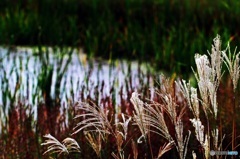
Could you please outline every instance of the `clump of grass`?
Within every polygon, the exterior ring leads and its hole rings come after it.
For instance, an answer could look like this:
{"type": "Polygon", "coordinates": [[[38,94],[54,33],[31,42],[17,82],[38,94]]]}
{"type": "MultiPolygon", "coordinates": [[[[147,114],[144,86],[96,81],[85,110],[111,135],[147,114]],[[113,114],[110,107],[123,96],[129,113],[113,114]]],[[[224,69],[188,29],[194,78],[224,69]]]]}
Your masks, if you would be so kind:
{"type": "MultiPolygon", "coordinates": [[[[80,120],[76,124],[73,135],[84,132],[84,136],[99,158],[102,158],[109,150],[112,157],[119,159],[127,158],[132,156],[135,158],[141,154],[146,158],[162,158],[169,155],[173,157],[182,159],[189,157],[196,158],[196,153],[200,153],[205,158],[210,158],[210,150],[220,151],[228,148],[228,144],[222,144],[224,139],[224,133],[228,128],[218,122],[220,119],[221,110],[219,106],[218,99],[219,91],[223,75],[222,70],[222,64],[226,63],[230,73],[230,77],[232,81],[232,86],[233,92],[237,92],[239,67],[238,60],[239,53],[232,56],[226,56],[226,52],[221,50],[221,41],[219,35],[214,40],[211,53],[208,55],[202,55],[196,54],[195,58],[197,69],[195,73],[197,80],[198,88],[194,88],[183,80],[175,82],[162,76],[160,79],[161,85],[155,90],[154,95],[150,100],[141,100],[137,92],[132,91],[130,100],[133,107],[132,112],[120,115],[121,117],[114,118],[116,112],[109,108],[96,105],[92,103],[80,103],[78,108],[80,111],[76,118],[80,120]],[[196,141],[203,151],[201,152],[195,148],[188,146],[192,141],[196,141]],[[153,141],[160,136],[157,152],[153,141]],[[102,147],[114,142],[115,150],[107,146],[108,150],[102,147]],[[126,150],[130,145],[132,148],[132,153],[126,150]],[[195,136],[190,135],[193,129],[195,136]],[[234,72],[238,75],[233,75],[234,72]],[[131,146],[129,141],[132,141],[131,146]],[[124,118],[128,116],[127,120],[124,118]],[[118,121],[121,119],[123,122],[118,121]]],[[[232,134],[231,140],[233,150],[237,149],[236,132],[236,121],[240,119],[234,115],[232,119],[232,134]]],[[[237,111],[236,100],[232,109],[237,111]]],[[[56,152],[61,154],[61,151],[56,152]]]]}
{"type": "MultiPolygon", "coordinates": [[[[221,42],[220,37],[218,34],[214,41],[214,45],[212,46],[212,50],[211,55],[209,52],[210,61],[206,55],[196,55],[195,59],[197,67],[197,72],[195,73],[197,80],[201,99],[198,99],[198,97],[196,89],[192,87],[184,81],[180,85],[181,89],[195,118],[190,119],[195,129],[196,137],[205,151],[205,158],[210,158],[209,153],[211,149],[218,151],[222,150],[222,145],[219,134],[219,128],[222,126],[218,124],[219,117],[217,97],[219,85],[223,76],[222,71],[222,63],[224,62],[229,70],[231,79],[232,79],[233,91],[236,89],[238,83],[239,73],[238,55],[235,50],[234,54],[227,56],[225,52],[221,50],[221,42]],[[207,134],[204,135],[204,127],[201,122],[199,116],[199,100],[203,110],[207,121],[207,134]],[[211,126],[208,124],[211,120],[211,126]],[[211,114],[213,116],[211,119],[211,114]]],[[[236,149],[235,148],[235,133],[236,129],[235,124],[236,117],[233,112],[232,137],[232,150],[236,149]]],[[[235,110],[235,102],[233,102],[233,110],[235,110]]],[[[221,137],[223,140],[224,136],[221,137]]]]}

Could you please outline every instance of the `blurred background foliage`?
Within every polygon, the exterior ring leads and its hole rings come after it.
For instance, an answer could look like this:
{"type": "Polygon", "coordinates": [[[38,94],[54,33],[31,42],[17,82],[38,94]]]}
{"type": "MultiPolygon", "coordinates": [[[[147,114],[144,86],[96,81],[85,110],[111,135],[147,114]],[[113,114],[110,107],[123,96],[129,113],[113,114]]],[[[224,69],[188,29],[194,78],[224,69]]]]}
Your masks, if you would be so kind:
{"type": "MultiPolygon", "coordinates": [[[[193,57],[196,52],[203,53],[210,49],[212,40],[217,34],[221,35],[223,42],[231,42],[234,47],[239,43],[239,31],[238,27],[240,23],[239,14],[240,1],[230,0],[141,0],[59,0],[1,0],[0,5],[0,44],[5,45],[22,45],[33,46],[37,45],[58,46],[71,46],[84,48],[85,52],[93,57],[109,58],[113,59],[120,58],[135,59],[141,61],[146,61],[151,62],[154,67],[164,70],[170,73],[175,72],[181,74],[191,72],[191,68],[194,64],[193,57]]],[[[226,43],[223,46],[225,49],[226,43]]]]}

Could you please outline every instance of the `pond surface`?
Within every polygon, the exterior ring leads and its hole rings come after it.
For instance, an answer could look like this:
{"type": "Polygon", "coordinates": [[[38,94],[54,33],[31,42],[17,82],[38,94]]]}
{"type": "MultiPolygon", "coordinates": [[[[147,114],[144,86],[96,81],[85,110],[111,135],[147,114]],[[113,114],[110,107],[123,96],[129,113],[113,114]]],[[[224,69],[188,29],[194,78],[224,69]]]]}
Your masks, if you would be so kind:
{"type": "Polygon", "coordinates": [[[139,85],[144,83],[150,87],[153,85],[153,78],[145,76],[151,68],[148,64],[140,64],[135,61],[127,62],[129,61],[119,61],[89,60],[81,50],[74,49],[71,58],[68,53],[63,54],[58,50],[50,49],[52,48],[43,49],[44,56],[40,56],[38,49],[34,48],[16,48],[11,50],[4,48],[0,48],[0,104],[5,112],[12,98],[15,104],[19,101],[23,101],[28,104],[34,106],[36,111],[36,106],[39,102],[43,102],[44,100],[42,91],[39,86],[41,79],[46,78],[42,74],[52,68],[53,70],[50,82],[46,83],[47,85],[51,85],[51,90],[50,94],[53,99],[55,98],[55,83],[60,79],[60,103],[67,105],[66,104],[70,98],[74,102],[78,101],[80,93],[81,93],[86,97],[87,95],[94,96],[95,89],[98,89],[99,95],[99,100],[103,97],[110,96],[111,92],[111,88],[114,88],[116,104],[120,106],[120,101],[119,92],[122,87],[123,92],[123,96],[126,92],[126,83],[136,90],[139,85]],[[70,61],[67,67],[66,71],[64,71],[64,66],[67,62],[70,57],[70,61]],[[63,73],[62,78],[58,78],[59,72],[63,73]],[[83,87],[86,88],[84,92],[80,92],[83,87]],[[48,64],[44,64],[45,61],[48,64]]]}

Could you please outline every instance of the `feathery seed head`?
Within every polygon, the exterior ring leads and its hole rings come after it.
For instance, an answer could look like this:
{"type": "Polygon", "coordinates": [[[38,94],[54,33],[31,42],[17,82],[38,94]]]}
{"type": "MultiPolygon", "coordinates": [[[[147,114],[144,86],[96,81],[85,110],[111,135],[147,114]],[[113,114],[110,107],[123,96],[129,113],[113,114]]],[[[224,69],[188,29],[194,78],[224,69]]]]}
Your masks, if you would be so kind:
{"type": "Polygon", "coordinates": [[[61,143],[54,137],[50,134],[48,134],[43,137],[47,138],[44,143],[40,144],[43,146],[48,146],[46,151],[42,154],[51,153],[58,153],[58,155],[62,154],[63,153],[69,154],[69,152],[80,152],[80,148],[78,144],[75,140],[71,138],[67,138],[62,141],[62,143],[61,143]]]}
{"type": "Polygon", "coordinates": [[[204,148],[204,124],[203,126],[200,120],[201,119],[197,119],[193,118],[195,119],[190,119],[190,120],[192,123],[195,129],[196,137],[197,139],[204,148]]]}

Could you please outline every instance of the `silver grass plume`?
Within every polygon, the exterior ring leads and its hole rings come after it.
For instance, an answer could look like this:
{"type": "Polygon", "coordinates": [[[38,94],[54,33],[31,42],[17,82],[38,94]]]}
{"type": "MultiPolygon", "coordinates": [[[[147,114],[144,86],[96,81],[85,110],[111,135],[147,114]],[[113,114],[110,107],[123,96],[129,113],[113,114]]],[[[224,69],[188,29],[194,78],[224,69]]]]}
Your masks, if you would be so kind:
{"type": "Polygon", "coordinates": [[[133,118],[133,119],[139,128],[142,135],[138,140],[138,144],[139,143],[143,142],[141,140],[143,137],[146,141],[146,136],[149,131],[149,124],[146,119],[145,114],[144,104],[143,101],[142,101],[138,98],[139,94],[137,92],[133,92],[131,97],[130,100],[134,107],[133,118]]]}
{"type": "Polygon", "coordinates": [[[240,74],[240,68],[239,61],[240,63],[239,57],[240,53],[239,51],[236,55],[236,52],[237,48],[235,48],[234,53],[231,55],[230,45],[228,43],[228,46],[226,50],[222,51],[222,54],[224,58],[224,62],[227,67],[228,70],[233,84],[234,91],[234,93],[237,87],[240,74]],[[226,53],[227,49],[229,54],[227,55],[226,53]]]}
{"type": "MultiPolygon", "coordinates": [[[[188,83],[187,84],[185,80],[180,81],[176,82],[177,84],[180,88],[184,96],[187,100],[190,110],[192,111],[195,118],[191,119],[190,120],[195,129],[195,134],[197,139],[200,143],[203,148],[204,148],[205,152],[205,157],[208,158],[209,147],[207,134],[206,136],[204,133],[204,125],[202,125],[202,124],[199,117],[199,101],[197,93],[197,89],[192,87],[190,87],[190,82],[188,83]]],[[[193,151],[193,158],[195,154],[193,151]]]]}
{"type": "Polygon", "coordinates": [[[203,126],[200,120],[201,119],[190,119],[190,120],[193,125],[194,126],[197,140],[199,141],[203,148],[204,148],[204,144],[205,140],[204,136],[205,138],[204,131],[204,124],[203,126]]]}
{"type": "Polygon", "coordinates": [[[154,104],[148,105],[146,106],[146,110],[145,119],[148,124],[153,128],[156,130],[152,129],[150,131],[155,133],[163,137],[170,142],[173,141],[173,140],[168,130],[168,128],[164,118],[164,110],[160,107],[162,106],[156,103],[152,103],[154,104]]]}
{"type": "Polygon", "coordinates": [[[214,44],[212,46],[211,53],[209,53],[209,54],[211,58],[211,64],[212,72],[215,84],[213,85],[216,85],[218,88],[222,75],[222,71],[221,73],[222,68],[223,58],[221,52],[221,40],[219,35],[217,35],[213,40],[214,44]]]}
{"type": "Polygon", "coordinates": [[[79,122],[78,122],[74,129],[75,130],[73,134],[75,134],[79,132],[84,130],[85,134],[87,132],[96,132],[100,134],[103,139],[104,139],[105,135],[110,134],[112,130],[112,127],[110,122],[108,119],[108,111],[103,111],[105,110],[100,107],[95,105],[91,105],[87,103],[80,103],[78,107],[78,109],[83,111],[86,112],[75,116],[74,120],[78,118],[83,119],[79,122]]]}
{"type": "Polygon", "coordinates": [[[46,151],[42,154],[51,153],[58,153],[58,155],[59,155],[63,154],[61,153],[68,154],[71,152],[80,152],[80,148],[78,144],[75,140],[71,138],[67,138],[62,141],[62,143],[60,142],[54,137],[50,134],[48,134],[43,137],[47,138],[44,143],[40,144],[43,146],[48,146],[46,151]]]}
{"type": "Polygon", "coordinates": [[[131,102],[133,103],[135,111],[134,113],[133,120],[135,121],[139,128],[142,134],[143,135],[139,138],[138,142],[140,142],[140,140],[143,136],[145,139],[146,134],[151,131],[152,132],[157,134],[163,137],[170,142],[173,140],[168,130],[168,128],[165,121],[162,106],[157,103],[149,104],[144,104],[138,97],[138,95],[135,91],[133,94],[132,92],[131,102]],[[155,129],[150,129],[150,127],[154,128],[155,129]]]}
{"type": "Polygon", "coordinates": [[[217,116],[218,106],[217,101],[217,91],[222,75],[221,69],[222,69],[223,58],[221,52],[221,43],[220,36],[218,35],[213,39],[214,43],[212,47],[211,53],[209,53],[210,57],[210,62],[206,55],[202,55],[196,54],[195,56],[195,60],[197,68],[197,74],[195,71],[195,75],[198,82],[198,85],[203,104],[206,108],[210,108],[209,104],[210,106],[211,104],[211,109],[209,110],[212,110],[216,120],[217,116]]]}
{"type": "Polygon", "coordinates": [[[184,139],[183,132],[183,124],[181,120],[182,119],[179,119],[176,124],[175,126],[176,136],[177,145],[176,147],[178,151],[180,158],[181,159],[185,159],[186,157],[187,152],[187,148],[191,133],[191,131],[187,131],[190,133],[186,136],[185,137],[184,139]]]}
{"type": "Polygon", "coordinates": [[[196,119],[200,118],[199,117],[199,101],[198,97],[197,90],[196,88],[190,86],[190,82],[186,83],[186,81],[184,80],[180,81],[175,82],[180,89],[183,95],[187,101],[189,107],[193,114],[196,119]]]}
{"type": "Polygon", "coordinates": [[[207,56],[206,55],[202,55],[196,54],[195,57],[195,61],[197,68],[197,73],[195,73],[195,76],[197,80],[200,93],[205,110],[205,112],[208,107],[207,107],[209,104],[209,94],[208,90],[209,86],[210,85],[212,84],[210,80],[211,74],[211,69],[209,61],[207,56]]]}
{"type": "Polygon", "coordinates": [[[122,135],[122,137],[126,140],[127,139],[127,135],[129,122],[130,122],[132,118],[130,117],[126,120],[125,116],[122,112],[121,114],[123,122],[120,122],[117,124],[121,125],[121,126],[123,130],[123,132],[119,131],[117,132],[122,135]]]}

